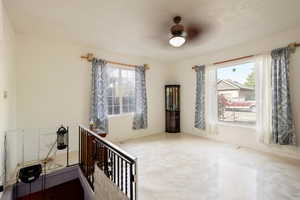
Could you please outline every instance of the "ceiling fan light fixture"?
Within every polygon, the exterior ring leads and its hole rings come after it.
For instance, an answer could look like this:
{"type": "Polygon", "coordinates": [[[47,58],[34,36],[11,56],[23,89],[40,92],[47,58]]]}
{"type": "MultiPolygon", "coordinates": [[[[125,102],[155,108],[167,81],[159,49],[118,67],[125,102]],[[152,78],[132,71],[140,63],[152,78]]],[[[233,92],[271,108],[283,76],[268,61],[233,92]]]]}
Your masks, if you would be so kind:
{"type": "Polygon", "coordinates": [[[180,47],[186,42],[186,38],[182,36],[173,36],[173,37],[169,39],[169,44],[174,47],[180,47]]]}

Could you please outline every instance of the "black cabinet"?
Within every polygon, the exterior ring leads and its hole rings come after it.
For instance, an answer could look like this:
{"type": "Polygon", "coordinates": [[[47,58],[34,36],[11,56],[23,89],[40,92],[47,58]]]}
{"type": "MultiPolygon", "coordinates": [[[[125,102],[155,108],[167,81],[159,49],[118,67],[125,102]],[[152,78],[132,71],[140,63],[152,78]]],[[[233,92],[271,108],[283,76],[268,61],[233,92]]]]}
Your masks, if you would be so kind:
{"type": "Polygon", "coordinates": [[[166,119],[166,132],[173,133],[181,132],[180,131],[180,85],[166,85],[165,88],[165,99],[166,119]]]}

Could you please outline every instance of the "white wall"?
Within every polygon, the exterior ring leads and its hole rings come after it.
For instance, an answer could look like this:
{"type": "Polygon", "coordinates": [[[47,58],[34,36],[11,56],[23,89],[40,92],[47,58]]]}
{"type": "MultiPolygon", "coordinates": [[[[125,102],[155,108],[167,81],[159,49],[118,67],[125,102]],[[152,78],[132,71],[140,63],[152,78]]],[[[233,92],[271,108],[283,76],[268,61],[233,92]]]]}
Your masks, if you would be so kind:
{"type": "MultiPolygon", "coordinates": [[[[241,45],[215,52],[211,52],[208,54],[196,57],[190,58],[176,64],[176,69],[173,74],[172,80],[177,83],[181,84],[181,122],[182,132],[200,135],[200,131],[194,127],[194,115],[195,111],[194,107],[195,103],[196,75],[192,68],[195,64],[208,64],[232,58],[265,52],[275,48],[282,47],[292,42],[300,42],[300,26],[287,31],[272,35],[266,38],[246,43],[241,45]]],[[[293,157],[299,159],[300,152],[300,148],[287,148],[279,147],[281,148],[266,146],[259,143],[254,129],[249,128],[226,126],[219,126],[218,129],[219,135],[211,137],[213,139],[248,147],[255,149],[276,153],[282,155],[293,157]]],[[[298,101],[300,98],[300,90],[298,84],[300,73],[300,49],[297,49],[296,53],[292,55],[291,60],[291,65],[290,65],[292,104],[294,112],[294,117],[296,124],[297,133],[299,144],[300,142],[300,102],[298,101]]]]}
{"type": "Polygon", "coordinates": [[[14,44],[15,36],[6,12],[2,4],[2,1],[0,1],[0,185],[2,185],[2,181],[1,176],[3,172],[3,150],[4,134],[4,130],[15,129],[16,125],[16,82],[15,71],[14,58],[15,60],[14,53],[14,44]],[[7,98],[4,98],[4,91],[8,92],[7,98]]]}
{"type": "Polygon", "coordinates": [[[36,36],[30,36],[18,34],[17,39],[18,48],[17,53],[17,98],[18,102],[17,109],[17,124],[18,128],[32,129],[39,128],[56,127],[63,123],[70,126],[75,126],[78,124],[88,124],[90,97],[89,99],[90,89],[91,66],[87,61],[80,59],[80,56],[90,52],[94,53],[97,57],[109,60],[135,64],[141,64],[145,63],[149,64],[150,69],[146,73],[146,77],[148,104],[148,120],[149,125],[148,129],[136,131],[132,130],[132,115],[117,116],[110,118],[109,122],[110,132],[109,138],[112,140],[122,140],[130,138],[162,132],[164,131],[164,86],[167,82],[168,71],[166,64],[160,63],[150,59],[139,57],[114,54],[115,53],[85,47],[65,41],[53,40],[36,36]]]}
{"type": "MultiPolygon", "coordinates": [[[[90,80],[90,63],[80,59],[81,55],[91,52],[101,58],[123,62],[141,64],[146,63],[151,67],[146,73],[147,85],[149,129],[137,131],[132,130],[132,115],[117,116],[110,118],[110,132],[109,139],[115,141],[162,132],[164,131],[165,118],[164,113],[164,85],[170,83],[181,83],[181,126],[183,132],[200,135],[199,131],[193,127],[194,119],[195,89],[195,72],[191,69],[194,64],[206,64],[225,59],[263,52],[278,47],[284,46],[293,41],[300,41],[300,27],[285,32],[279,33],[263,39],[215,52],[177,62],[172,64],[163,63],[144,57],[139,57],[117,54],[103,50],[83,46],[66,40],[52,39],[36,35],[17,34],[17,73],[17,128],[27,130],[25,134],[38,134],[37,129],[52,129],[62,124],[71,126],[73,133],[77,132],[76,125],[81,124],[88,125],[90,80]]],[[[256,138],[255,129],[219,126],[219,136],[210,138],[261,150],[268,151],[293,157],[300,156],[300,148],[288,149],[280,149],[268,147],[258,143],[256,138]]],[[[300,121],[300,104],[296,101],[300,96],[300,92],[296,85],[297,78],[300,74],[299,68],[300,60],[300,49],[292,56],[291,71],[291,87],[295,121],[300,121]]],[[[30,148],[37,145],[35,139],[33,143],[28,143],[30,148]]],[[[297,130],[300,128],[296,122],[297,130]]],[[[29,159],[33,155],[27,155],[29,159]]],[[[13,77],[10,75],[5,77],[13,77]]]]}

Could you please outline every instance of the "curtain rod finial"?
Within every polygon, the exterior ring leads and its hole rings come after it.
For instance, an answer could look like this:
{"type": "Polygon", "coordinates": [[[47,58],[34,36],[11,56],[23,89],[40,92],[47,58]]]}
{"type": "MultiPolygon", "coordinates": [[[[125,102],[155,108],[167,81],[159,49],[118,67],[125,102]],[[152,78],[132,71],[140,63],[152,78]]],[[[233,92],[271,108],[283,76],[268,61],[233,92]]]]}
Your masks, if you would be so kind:
{"type": "Polygon", "coordinates": [[[296,50],[296,43],[292,43],[288,45],[288,47],[291,51],[293,54],[296,50]]]}
{"type": "Polygon", "coordinates": [[[144,64],[145,69],[149,69],[149,65],[148,64],[144,64]]]}
{"type": "Polygon", "coordinates": [[[91,62],[92,61],[94,57],[93,53],[88,53],[87,56],[87,60],[91,62]]]}

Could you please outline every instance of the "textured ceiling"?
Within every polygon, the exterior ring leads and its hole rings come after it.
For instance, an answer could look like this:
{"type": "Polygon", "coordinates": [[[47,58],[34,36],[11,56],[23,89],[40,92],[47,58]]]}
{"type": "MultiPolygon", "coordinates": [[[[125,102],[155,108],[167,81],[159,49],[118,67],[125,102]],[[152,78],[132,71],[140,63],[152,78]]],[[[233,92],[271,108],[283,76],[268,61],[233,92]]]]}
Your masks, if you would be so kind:
{"type": "Polygon", "coordinates": [[[5,0],[5,5],[9,11],[9,15],[17,32],[41,35],[49,37],[67,38],[83,44],[123,54],[145,56],[167,61],[177,60],[192,56],[203,54],[210,51],[217,50],[244,42],[253,40],[285,29],[300,24],[300,0],[71,0],[5,0]],[[196,24],[202,27],[201,37],[197,40],[177,49],[168,46],[169,29],[172,24],[172,17],[176,15],[182,15],[184,24],[196,24]]]}

